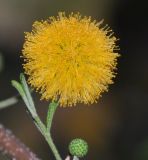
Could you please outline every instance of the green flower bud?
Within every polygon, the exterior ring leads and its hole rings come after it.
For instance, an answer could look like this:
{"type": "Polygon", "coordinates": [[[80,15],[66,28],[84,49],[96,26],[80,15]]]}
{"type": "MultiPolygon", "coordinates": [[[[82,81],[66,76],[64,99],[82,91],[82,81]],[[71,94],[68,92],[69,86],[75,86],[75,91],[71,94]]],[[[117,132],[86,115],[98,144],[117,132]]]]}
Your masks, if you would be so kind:
{"type": "Polygon", "coordinates": [[[88,151],[88,146],[87,142],[82,139],[77,138],[73,140],[72,140],[69,145],[69,151],[71,155],[76,156],[80,158],[84,157],[87,153],[88,151]]]}

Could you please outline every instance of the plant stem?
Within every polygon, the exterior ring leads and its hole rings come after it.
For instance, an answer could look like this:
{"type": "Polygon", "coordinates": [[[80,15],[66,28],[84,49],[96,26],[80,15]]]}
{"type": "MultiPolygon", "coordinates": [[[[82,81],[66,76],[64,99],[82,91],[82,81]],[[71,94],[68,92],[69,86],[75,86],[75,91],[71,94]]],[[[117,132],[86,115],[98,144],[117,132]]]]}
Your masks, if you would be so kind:
{"type": "Polygon", "coordinates": [[[48,134],[47,133],[46,140],[48,143],[52,151],[53,152],[56,159],[57,160],[62,160],[62,159],[59,153],[58,152],[58,151],[54,143],[50,134],[48,134]]]}
{"type": "Polygon", "coordinates": [[[44,137],[51,149],[56,159],[57,160],[62,160],[62,159],[53,141],[51,136],[50,131],[51,126],[54,114],[58,105],[58,102],[52,102],[49,106],[47,118],[47,126],[45,126],[43,122],[41,120],[36,111],[36,109],[34,103],[34,102],[30,93],[29,87],[28,86],[24,75],[22,74],[20,74],[20,77],[21,83],[18,82],[14,80],[12,80],[12,85],[17,89],[25,103],[28,110],[30,114],[30,115],[34,121],[34,122],[36,126],[44,137]]]}
{"type": "Polygon", "coordinates": [[[39,117],[35,117],[35,119],[34,117],[35,123],[38,128],[46,140],[52,151],[56,159],[57,160],[62,160],[62,159],[53,141],[50,133],[46,128],[44,124],[42,122],[39,117]]]}
{"type": "Polygon", "coordinates": [[[18,100],[17,96],[12,96],[14,97],[11,97],[7,99],[0,102],[0,110],[6,108],[15,104],[19,101],[18,100]]]}
{"type": "Polygon", "coordinates": [[[53,119],[54,115],[59,104],[58,102],[51,102],[49,105],[47,116],[47,130],[50,132],[53,119]]]}

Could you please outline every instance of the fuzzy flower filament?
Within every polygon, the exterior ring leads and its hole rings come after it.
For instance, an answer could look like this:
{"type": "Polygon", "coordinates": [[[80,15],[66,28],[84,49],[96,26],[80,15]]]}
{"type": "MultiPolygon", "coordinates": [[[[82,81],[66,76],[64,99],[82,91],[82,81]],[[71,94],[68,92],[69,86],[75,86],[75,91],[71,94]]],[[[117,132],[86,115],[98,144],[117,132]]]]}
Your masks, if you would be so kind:
{"type": "Polygon", "coordinates": [[[90,17],[82,17],[78,14],[72,14],[67,16],[63,13],[59,13],[59,15],[57,18],[51,17],[47,21],[35,22],[31,33],[26,33],[26,40],[24,46],[23,52],[23,56],[25,61],[24,65],[25,73],[29,76],[28,80],[32,87],[41,93],[42,99],[52,100],[56,100],[58,99],[61,106],[69,106],[74,105],[77,103],[83,103],[87,104],[96,102],[103,92],[108,90],[108,85],[113,83],[112,79],[115,75],[114,69],[116,69],[117,57],[120,55],[115,51],[119,49],[116,45],[116,38],[112,35],[112,31],[107,27],[101,27],[102,22],[98,23],[96,21],[92,21],[90,17]]]}

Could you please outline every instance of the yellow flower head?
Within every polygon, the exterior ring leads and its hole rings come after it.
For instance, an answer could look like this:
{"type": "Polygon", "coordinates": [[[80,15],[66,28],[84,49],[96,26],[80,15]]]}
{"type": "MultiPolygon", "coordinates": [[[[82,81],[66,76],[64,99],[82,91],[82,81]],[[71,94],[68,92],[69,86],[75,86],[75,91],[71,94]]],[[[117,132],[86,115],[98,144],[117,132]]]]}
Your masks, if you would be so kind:
{"type": "Polygon", "coordinates": [[[119,54],[114,51],[118,50],[116,44],[116,38],[112,35],[112,31],[107,27],[100,27],[102,24],[102,22],[98,23],[96,21],[92,21],[90,17],[82,17],[78,14],[73,14],[67,16],[63,13],[59,13],[58,18],[50,17],[47,21],[35,22],[33,25],[33,29],[31,33],[26,33],[26,40],[24,46],[23,52],[23,56],[25,60],[24,68],[27,75],[29,75],[29,79],[28,81],[34,89],[39,90],[42,96],[42,99],[46,99],[59,100],[60,106],[70,106],[77,103],[91,103],[95,102],[101,95],[101,93],[108,90],[108,85],[113,83],[112,79],[115,75],[114,70],[116,67],[116,63],[118,55],[119,54]]]}

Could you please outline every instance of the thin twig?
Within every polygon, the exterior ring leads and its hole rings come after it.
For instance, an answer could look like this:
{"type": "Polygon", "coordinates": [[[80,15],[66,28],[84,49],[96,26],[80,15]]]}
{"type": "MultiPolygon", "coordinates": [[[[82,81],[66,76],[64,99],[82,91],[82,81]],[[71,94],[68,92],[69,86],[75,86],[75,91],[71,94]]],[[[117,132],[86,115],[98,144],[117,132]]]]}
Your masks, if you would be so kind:
{"type": "Polygon", "coordinates": [[[6,108],[15,104],[18,103],[18,102],[20,98],[20,96],[18,95],[16,96],[14,96],[9,98],[2,101],[0,101],[0,110],[6,108]]]}
{"type": "Polygon", "coordinates": [[[56,160],[62,160],[61,156],[60,156],[59,152],[56,147],[56,146],[53,141],[53,140],[49,131],[51,127],[52,122],[54,114],[58,105],[58,101],[57,103],[52,103],[50,106],[50,110],[49,108],[47,123],[48,127],[44,124],[38,115],[36,110],[34,102],[32,97],[27,83],[24,75],[22,74],[20,74],[20,79],[21,83],[14,80],[12,82],[12,86],[15,87],[20,94],[26,105],[27,109],[30,114],[31,118],[33,119],[36,126],[41,133],[44,137],[51,149],[54,155],[56,160]],[[48,117],[51,116],[50,118],[48,117]]]}
{"type": "Polygon", "coordinates": [[[0,125],[0,151],[1,151],[11,156],[11,157],[16,159],[17,160],[39,160],[36,155],[29,150],[29,148],[28,148],[15,137],[11,132],[11,131],[4,128],[3,125],[0,125]]]}
{"type": "Polygon", "coordinates": [[[34,117],[34,122],[37,127],[41,133],[44,137],[51,149],[54,155],[56,160],[62,160],[61,156],[60,155],[58,150],[57,149],[55,144],[54,143],[50,133],[47,129],[45,125],[43,123],[38,116],[36,117],[34,117]]]}

